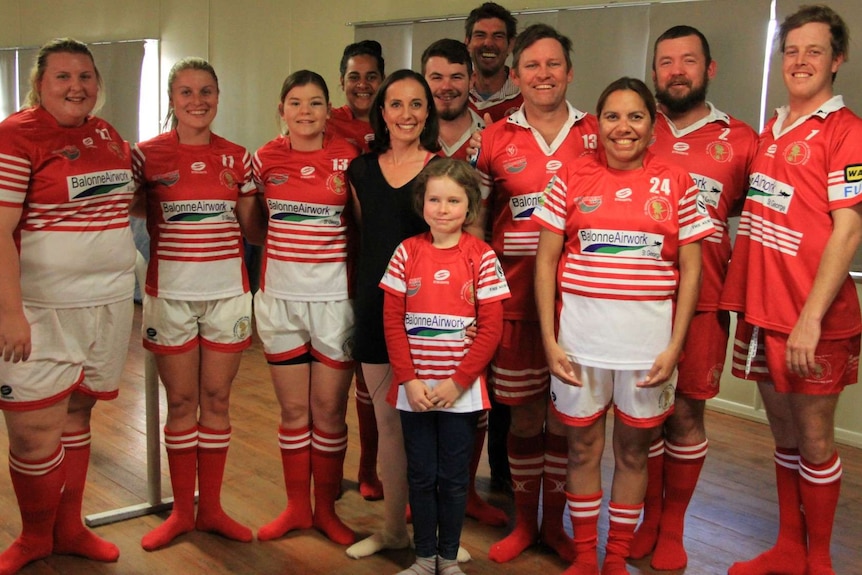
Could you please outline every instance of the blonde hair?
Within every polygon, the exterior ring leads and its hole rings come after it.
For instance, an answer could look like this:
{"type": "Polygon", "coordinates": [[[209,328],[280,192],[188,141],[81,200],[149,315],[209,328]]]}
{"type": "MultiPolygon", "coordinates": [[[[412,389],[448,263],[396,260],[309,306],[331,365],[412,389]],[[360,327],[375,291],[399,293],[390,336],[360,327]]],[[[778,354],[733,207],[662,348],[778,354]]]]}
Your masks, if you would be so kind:
{"type": "MultiPolygon", "coordinates": [[[[215,82],[217,91],[219,90],[218,83],[218,78],[212,65],[207,61],[202,58],[196,57],[187,57],[178,61],[174,64],[169,72],[168,79],[168,92],[169,102],[171,97],[173,86],[179,73],[186,70],[199,70],[209,73],[213,78],[215,82]]],[[[176,129],[178,122],[172,104],[170,104],[163,125],[163,129],[176,129]]]]}
{"type": "Polygon", "coordinates": [[[35,107],[41,104],[41,95],[38,88],[47,67],[48,57],[53,54],[60,53],[78,54],[87,56],[93,64],[99,88],[99,92],[93,114],[104,105],[104,85],[103,80],[90,50],[86,44],[71,38],[56,38],[42,45],[39,50],[30,72],[29,79],[30,88],[25,99],[25,108],[35,107]]]}

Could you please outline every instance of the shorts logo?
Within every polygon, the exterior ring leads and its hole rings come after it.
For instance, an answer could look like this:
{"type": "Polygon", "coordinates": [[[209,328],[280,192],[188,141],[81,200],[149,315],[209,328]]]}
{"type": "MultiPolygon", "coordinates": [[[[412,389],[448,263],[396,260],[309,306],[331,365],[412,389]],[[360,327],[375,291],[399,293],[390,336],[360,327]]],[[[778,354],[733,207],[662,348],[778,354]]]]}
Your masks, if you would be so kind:
{"type": "Polygon", "coordinates": [[[289,178],[288,174],[273,174],[268,176],[265,183],[268,185],[278,186],[283,184],[287,182],[289,178]]]}
{"type": "Polygon", "coordinates": [[[521,157],[503,164],[504,170],[508,173],[518,173],[522,171],[527,167],[527,163],[526,158],[521,157]]]}
{"type": "Polygon", "coordinates": [[[12,399],[13,390],[11,386],[7,385],[4,385],[0,386],[0,394],[3,398],[12,399]]]}
{"type": "Polygon", "coordinates": [[[421,278],[410,278],[407,283],[407,288],[406,295],[409,297],[416,295],[420,291],[421,285],[421,278]]]}
{"type": "Polygon", "coordinates": [[[153,341],[157,341],[157,331],[155,328],[149,327],[145,331],[147,339],[153,341]]]}
{"type": "Polygon", "coordinates": [[[354,340],[352,336],[345,339],[342,345],[342,351],[346,358],[352,359],[353,355],[354,345],[354,340]]]}
{"type": "Polygon", "coordinates": [[[153,176],[153,180],[158,184],[167,187],[173,186],[179,181],[180,177],[179,171],[177,170],[164,174],[160,174],[153,176]]]}
{"type": "Polygon", "coordinates": [[[666,384],[661,393],[659,397],[658,402],[659,407],[662,411],[666,411],[674,404],[675,396],[675,386],[672,384],[666,384]]]}
{"type": "Polygon", "coordinates": [[[326,184],[328,189],[337,195],[345,195],[347,187],[343,172],[335,172],[328,177],[326,184]]]}
{"type": "Polygon", "coordinates": [[[708,371],[707,378],[707,385],[711,388],[718,388],[720,383],[721,376],[723,371],[723,364],[717,363],[708,371]]]}
{"type": "Polygon", "coordinates": [[[590,213],[595,211],[602,205],[602,196],[587,196],[575,199],[578,211],[582,213],[590,213]]]}
{"type": "Polygon", "coordinates": [[[236,322],[233,329],[234,337],[238,340],[244,340],[248,338],[250,334],[251,325],[249,316],[243,316],[236,322]]]}
{"type": "Polygon", "coordinates": [[[655,221],[660,222],[666,221],[670,218],[672,211],[670,202],[665,197],[652,197],[644,204],[644,212],[655,221]]]}
{"type": "Polygon", "coordinates": [[[802,141],[797,141],[788,145],[783,152],[785,160],[788,164],[795,165],[806,164],[810,156],[810,148],[806,142],[802,141]]]}
{"type": "Polygon", "coordinates": [[[221,173],[219,177],[220,183],[230,190],[236,190],[238,186],[236,178],[233,172],[228,169],[224,169],[221,173]]]}
{"type": "Polygon", "coordinates": [[[61,155],[68,160],[72,161],[76,160],[80,156],[80,152],[78,148],[74,146],[70,145],[61,149],[53,151],[52,154],[61,155]]]}
{"type": "Polygon", "coordinates": [[[809,371],[808,379],[820,382],[827,380],[831,380],[832,368],[830,363],[826,356],[815,356],[815,363],[809,371]]]}
{"type": "Polygon", "coordinates": [[[853,165],[849,165],[844,168],[844,177],[846,182],[851,183],[862,181],[862,164],[857,164],[853,165]]]}
{"type": "Polygon", "coordinates": [[[709,144],[706,149],[708,155],[717,162],[722,163],[729,162],[733,156],[733,152],[731,144],[729,142],[721,141],[716,141],[709,144]]]}
{"type": "Polygon", "coordinates": [[[471,305],[475,305],[475,289],[472,281],[468,280],[461,288],[461,298],[469,304],[471,305]]]}

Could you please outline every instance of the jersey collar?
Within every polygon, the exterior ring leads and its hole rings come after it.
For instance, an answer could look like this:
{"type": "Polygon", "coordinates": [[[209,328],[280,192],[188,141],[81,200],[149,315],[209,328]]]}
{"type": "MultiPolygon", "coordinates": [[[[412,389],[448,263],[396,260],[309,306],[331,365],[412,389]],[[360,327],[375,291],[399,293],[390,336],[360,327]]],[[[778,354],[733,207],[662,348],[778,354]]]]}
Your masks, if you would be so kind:
{"type": "Polygon", "coordinates": [[[790,110],[788,105],[783,106],[776,109],[776,120],[773,125],[773,135],[776,139],[783,133],[801,124],[813,116],[825,119],[829,114],[837,111],[845,107],[842,95],[835,95],[820,106],[817,110],[810,114],[799,118],[792,126],[784,126],[785,121],[789,114],[790,110]]]}
{"type": "Polygon", "coordinates": [[[528,122],[524,112],[524,105],[522,104],[520,108],[508,117],[506,121],[509,123],[531,131],[534,135],[538,144],[546,155],[550,155],[556,151],[568,135],[572,127],[579,121],[588,115],[587,114],[575,108],[566,100],[566,104],[568,111],[568,117],[554,141],[549,147],[544,139],[528,122]]]}
{"type": "Polygon", "coordinates": [[[659,114],[664,117],[674,137],[678,139],[686,136],[694,132],[708,124],[714,122],[721,122],[727,125],[730,125],[730,116],[716,108],[712,103],[707,101],[706,103],[708,107],[709,111],[706,116],[683,129],[678,129],[670,119],[666,115],[659,111],[659,114]]]}

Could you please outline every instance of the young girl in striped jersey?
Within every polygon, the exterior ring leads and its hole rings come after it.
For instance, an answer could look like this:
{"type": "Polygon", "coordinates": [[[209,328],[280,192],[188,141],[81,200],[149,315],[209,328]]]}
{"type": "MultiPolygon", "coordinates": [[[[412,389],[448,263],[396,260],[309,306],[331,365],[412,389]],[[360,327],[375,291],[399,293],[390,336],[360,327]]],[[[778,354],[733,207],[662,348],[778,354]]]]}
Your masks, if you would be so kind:
{"type": "Polygon", "coordinates": [[[414,206],[431,228],[429,232],[407,239],[398,246],[379,285],[384,291],[384,328],[393,377],[387,400],[400,411],[408,469],[409,498],[413,516],[416,562],[403,575],[462,574],[456,559],[465,511],[470,461],[478,417],[490,406],[483,375],[499,341],[502,325],[502,302],[510,294],[499,262],[490,246],[462,230],[477,217],[480,201],[478,174],[464,161],[443,159],[427,164],[416,180],[414,206]],[[479,330],[471,345],[465,345],[465,328],[475,323],[479,330]]]}
{"type": "Polygon", "coordinates": [[[279,436],[288,506],[278,517],[258,531],[259,540],[275,539],[294,529],[316,528],[336,543],[347,545],[354,542],[354,534],[336,515],[334,505],[340,489],[347,442],[346,410],[348,391],[353,372],[352,347],[354,316],[348,289],[347,252],[351,195],[344,171],[359,151],[348,141],[325,132],[330,106],[328,89],[321,75],[302,69],[288,76],[282,87],[278,110],[289,132],[260,147],[253,159],[253,175],[264,205],[268,226],[259,292],[255,296],[256,323],[281,409],[279,436]],[[315,502],[313,513],[310,492],[313,477],[315,502]]]}

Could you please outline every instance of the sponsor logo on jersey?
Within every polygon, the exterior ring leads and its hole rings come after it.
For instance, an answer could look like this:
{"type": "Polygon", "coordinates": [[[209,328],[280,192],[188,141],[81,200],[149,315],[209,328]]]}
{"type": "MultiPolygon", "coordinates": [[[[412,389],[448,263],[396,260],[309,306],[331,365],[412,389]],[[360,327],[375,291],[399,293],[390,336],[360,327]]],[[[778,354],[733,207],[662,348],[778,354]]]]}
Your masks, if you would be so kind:
{"type": "Polygon", "coordinates": [[[506,152],[509,156],[513,156],[517,154],[518,150],[517,146],[513,144],[509,144],[506,148],[506,152]]]}
{"type": "Polygon", "coordinates": [[[643,257],[657,260],[661,258],[661,251],[664,240],[664,235],[638,231],[591,229],[582,229],[577,232],[581,253],[628,257],[643,257]]]}
{"type": "Polygon", "coordinates": [[[526,158],[521,157],[514,160],[504,163],[503,166],[504,170],[508,173],[518,173],[522,171],[527,167],[527,163],[526,158]]]}
{"type": "Polygon", "coordinates": [[[648,199],[644,205],[644,213],[646,214],[655,221],[660,222],[668,221],[672,214],[672,207],[670,202],[665,197],[659,196],[653,196],[648,199]]]}
{"type": "Polygon", "coordinates": [[[707,202],[703,193],[698,193],[695,199],[695,203],[696,209],[698,213],[704,216],[708,216],[707,202]]]}
{"type": "Polygon", "coordinates": [[[221,172],[219,176],[219,180],[223,186],[230,190],[236,190],[238,186],[237,180],[235,175],[232,170],[226,169],[221,172]]]}
{"type": "Polygon", "coordinates": [[[558,160],[551,160],[546,163],[546,171],[553,173],[559,170],[562,166],[562,162],[558,160]]]}
{"type": "Polygon", "coordinates": [[[52,151],[52,154],[57,155],[61,155],[68,160],[73,161],[80,157],[80,150],[75,146],[69,145],[60,149],[52,151]]]}
{"type": "Polygon", "coordinates": [[[703,199],[706,204],[717,209],[720,201],[720,197],[723,190],[723,184],[719,181],[697,173],[691,172],[690,175],[699,191],[698,197],[703,199]]]}
{"type": "Polygon", "coordinates": [[[632,188],[623,188],[615,192],[615,201],[631,201],[631,197],[633,193],[632,188]]]}
{"type": "Polygon", "coordinates": [[[844,178],[846,182],[851,183],[862,181],[862,164],[856,164],[852,165],[845,166],[844,171],[844,178]]]}
{"type": "Polygon", "coordinates": [[[190,167],[191,171],[198,174],[206,174],[206,166],[205,162],[193,162],[190,167]]]}
{"type": "Polygon", "coordinates": [[[778,147],[777,144],[773,143],[768,147],[766,152],[765,153],[766,157],[774,158],[776,152],[778,147]]]}
{"type": "Polygon", "coordinates": [[[750,184],[746,197],[782,214],[786,214],[789,208],[794,192],[794,188],[790,185],[776,180],[761,173],[752,173],[749,178],[750,184]]]}
{"type": "Polygon", "coordinates": [[[226,222],[236,222],[234,211],[235,202],[230,202],[226,200],[180,200],[178,201],[165,201],[161,203],[163,217],[166,222],[199,223],[226,222]]]}
{"type": "Polygon", "coordinates": [[[131,170],[117,169],[70,176],[66,176],[69,201],[86,199],[110,194],[116,191],[129,191],[133,189],[132,176],[131,170]]]}
{"type": "Polygon", "coordinates": [[[416,278],[409,278],[407,284],[406,296],[410,297],[416,295],[420,291],[421,285],[421,277],[416,278]]]}
{"type": "Polygon", "coordinates": [[[715,162],[724,163],[729,162],[733,156],[733,150],[731,144],[726,141],[718,140],[707,145],[706,152],[715,162]]]}
{"type": "Polygon", "coordinates": [[[300,173],[302,178],[307,178],[312,177],[315,172],[315,168],[312,166],[305,166],[301,168],[300,173]]]}
{"type": "Polygon", "coordinates": [[[273,174],[268,176],[265,182],[265,185],[269,185],[278,186],[283,184],[287,182],[290,177],[286,174],[273,174]]]}
{"type": "Polygon", "coordinates": [[[465,329],[472,318],[440,314],[420,313],[406,313],[404,321],[408,336],[449,339],[463,339],[465,329]]]}
{"type": "Polygon", "coordinates": [[[341,226],[341,215],[343,211],[343,206],[337,206],[273,199],[266,199],[271,219],[277,221],[288,223],[300,223],[306,225],[331,226],[341,226]]]}
{"type": "Polygon", "coordinates": [[[544,192],[535,192],[511,197],[509,202],[513,220],[528,220],[536,208],[540,207],[543,204],[544,192]]]}
{"type": "Polygon", "coordinates": [[[673,153],[687,155],[690,148],[690,145],[686,142],[675,142],[672,147],[673,149],[673,153]]]}
{"type": "Polygon", "coordinates": [[[85,147],[90,148],[96,148],[93,138],[89,137],[85,137],[82,141],[85,147]]]}
{"type": "Polygon", "coordinates": [[[345,195],[347,188],[347,186],[343,172],[334,172],[327,179],[326,185],[328,189],[337,195],[345,195]]]}
{"type": "Polygon", "coordinates": [[[786,163],[793,165],[799,165],[807,163],[811,153],[809,145],[804,141],[797,141],[790,144],[784,149],[783,153],[786,163]]]}
{"type": "Polygon", "coordinates": [[[579,212],[584,213],[590,213],[595,211],[602,205],[602,196],[584,196],[575,199],[575,203],[579,212]]]}
{"type": "Polygon", "coordinates": [[[460,292],[462,300],[466,302],[471,305],[475,305],[475,288],[472,280],[468,280],[463,285],[460,292]]]}
{"type": "Polygon", "coordinates": [[[438,271],[434,273],[434,283],[436,284],[440,283],[447,284],[451,274],[449,270],[443,269],[438,271]]]}
{"type": "Polygon", "coordinates": [[[153,181],[162,186],[168,187],[172,186],[178,182],[180,178],[179,170],[175,170],[165,174],[158,174],[153,176],[153,181]]]}

